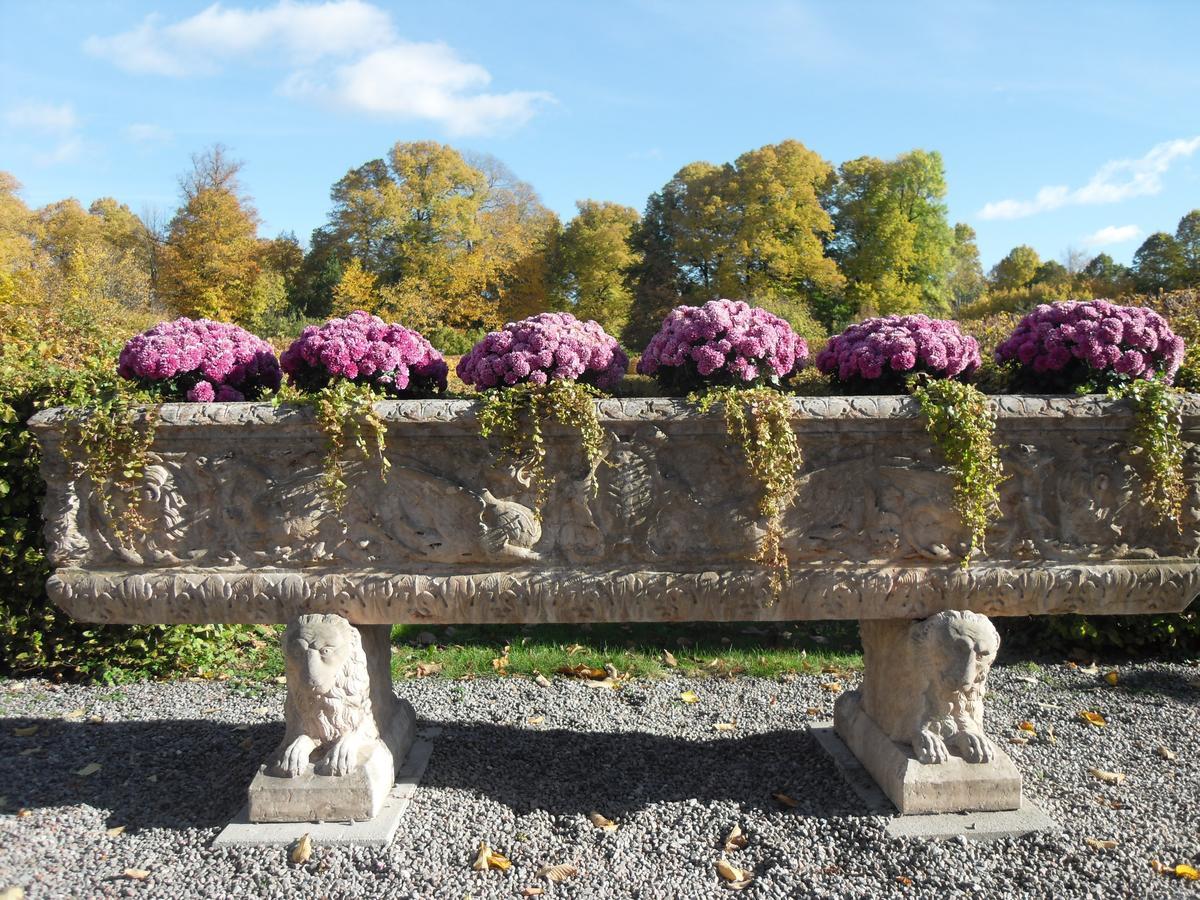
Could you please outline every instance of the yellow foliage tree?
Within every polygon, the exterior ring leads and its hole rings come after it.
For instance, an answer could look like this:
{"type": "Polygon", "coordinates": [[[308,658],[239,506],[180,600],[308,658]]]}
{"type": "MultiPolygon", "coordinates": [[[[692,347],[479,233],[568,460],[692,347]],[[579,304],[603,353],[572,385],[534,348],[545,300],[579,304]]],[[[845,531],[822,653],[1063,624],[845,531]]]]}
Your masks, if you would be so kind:
{"type": "Polygon", "coordinates": [[[356,257],[344,269],[340,279],[334,290],[333,315],[344,316],[357,310],[362,310],[372,313],[379,313],[380,299],[376,277],[371,273],[365,270],[360,259],[356,257]]]}

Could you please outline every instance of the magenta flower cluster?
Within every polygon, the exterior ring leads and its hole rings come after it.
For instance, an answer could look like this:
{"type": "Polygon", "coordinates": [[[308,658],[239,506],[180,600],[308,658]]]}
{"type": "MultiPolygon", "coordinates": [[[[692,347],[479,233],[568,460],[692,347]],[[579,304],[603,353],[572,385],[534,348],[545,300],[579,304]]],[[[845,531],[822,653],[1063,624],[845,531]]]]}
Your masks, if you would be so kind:
{"type": "Polygon", "coordinates": [[[1165,319],[1153,310],[1119,305],[1103,300],[1067,301],[1040,305],[1023,317],[1012,334],[996,348],[995,358],[998,363],[1015,361],[1029,380],[1037,379],[1060,388],[1118,376],[1130,379],[1149,379],[1158,372],[1171,381],[1184,358],[1184,341],[1172,331],[1165,319]]]}
{"type": "Polygon", "coordinates": [[[750,384],[758,381],[777,382],[790,376],[803,367],[808,357],[807,344],[785,320],[765,310],[740,301],[716,299],[699,306],[680,305],[669,313],[641,356],[637,368],[639,374],[656,376],[663,384],[671,388],[688,389],[708,384],[750,384]]]}
{"type": "Polygon", "coordinates": [[[157,392],[169,400],[234,402],[257,398],[277,390],[281,381],[280,366],[273,349],[268,343],[236,325],[183,317],[171,322],[164,322],[132,338],[125,344],[118,361],[118,374],[157,392]]]}
{"type": "Polygon", "coordinates": [[[440,393],[446,389],[448,366],[442,355],[419,333],[362,311],[356,311],[343,318],[334,318],[319,326],[307,326],[281,357],[281,365],[291,384],[305,391],[318,391],[334,379],[343,379],[371,386],[387,393],[407,397],[440,393]]]}
{"type": "Polygon", "coordinates": [[[527,382],[543,386],[551,379],[580,381],[604,390],[613,390],[627,371],[628,358],[617,342],[595,321],[581,321],[566,312],[547,312],[505,325],[502,330],[490,332],[459,360],[456,371],[463,381],[481,390],[527,382]]]}
{"type": "Polygon", "coordinates": [[[893,315],[867,319],[851,326],[832,338],[815,359],[819,370],[844,384],[862,386],[886,382],[898,389],[906,375],[923,371],[935,377],[950,378],[972,375],[981,365],[979,344],[975,338],[962,333],[957,323],[921,315],[893,315]]]}

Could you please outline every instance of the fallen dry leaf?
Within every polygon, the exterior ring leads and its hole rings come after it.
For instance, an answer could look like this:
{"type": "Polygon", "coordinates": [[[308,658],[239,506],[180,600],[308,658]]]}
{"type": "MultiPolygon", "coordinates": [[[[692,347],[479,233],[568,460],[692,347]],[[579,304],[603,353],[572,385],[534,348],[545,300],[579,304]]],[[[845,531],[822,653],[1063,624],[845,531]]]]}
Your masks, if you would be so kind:
{"type": "Polygon", "coordinates": [[[81,719],[86,715],[84,708],[76,708],[64,714],[62,718],[66,720],[81,719]]]}
{"type": "Polygon", "coordinates": [[[1100,728],[1106,726],[1106,721],[1102,715],[1093,711],[1080,711],[1079,717],[1095,727],[1100,728]]]}
{"type": "Polygon", "coordinates": [[[287,682],[286,676],[277,676],[272,679],[277,684],[285,685],[287,682]]]}
{"type": "Polygon", "coordinates": [[[799,802],[785,793],[779,792],[773,795],[773,797],[776,801],[785,806],[791,808],[796,808],[799,802]]]}
{"type": "Polygon", "coordinates": [[[476,871],[486,871],[490,869],[505,871],[511,867],[511,862],[504,856],[494,851],[484,842],[480,842],[476,858],[472,864],[472,869],[476,871]]]}
{"type": "Polygon", "coordinates": [[[1022,735],[1009,736],[1009,741],[1011,744],[1024,746],[1030,743],[1030,738],[1022,735]]]}
{"type": "Polygon", "coordinates": [[[1048,743],[1053,744],[1057,743],[1057,742],[1053,726],[1051,725],[1047,727],[1045,734],[1042,736],[1042,740],[1048,743]]]}
{"type": "Polygon", "coordinates": [[[607,832],[615,832],[618,828],[617,823],[609,819],[597,811],[593,811],[588,814],[588,818],[592,825],[597,828],[607,832]]]}
{"type": "Polygon", "coordinates": [[[822,688],[827,691],[835,693],[842,691],[842,683],[835,681],[831,682],[826,682],[822,684],[822,688]]]}
{"type": "Polygon", "coordinates": [[[744,889],[751,883],[753,876],[751,871],[734,866],[722,857],[716,864],[717,872],[730,888],[738,890],[744,889]]]}
{"type": "Polygon", "coordinates": [[[1156,754],[1165,761],[1175,761],[1177,758],[1177,754],[1164,745],[1161,745],[1156,748],[1156,754]]]}
{"type": "Polygon", "coordinates": [[[606,677],[601,680],[586,679],[581,682],[586,686],[592,688],[603,688],[616,689],[620,685],[610,677],[606,677]]]}
{"type": "Polygon", "coordinates": [[[528,718],[527,723],[531,725],[538,725],[544,723],[546,717],[538,715],[540,716],[533,716],[528,718]]]}
{"type": "Polygon", "coordinates": [[[32,811],[27,808],[19,808],[16,813],[17,818],[26,818],[32,816],[32,811]]]}
{"type": "Polygon", "coordinates": [[[552,682],[539,672],[535,672],[534,680],[536,684],[544,688],[552,688],[552,682]]]}
{"type": "Polygon", "coordinates": [[[725,732],[733,731],[736,727],[736,723],[717,722],[719,723],[714,723],[713,727],[716,731],[725,732]]]}
{"type": "Polygon", "coordinates": [[[1173,870],[1173,874],[1177,877],[1187,880],[1194,881],[1200,880],[1200,871],[1188,864],[1177,864],[1173,870]]]}
{"type": "Polygon", "coordinates": [[[812,707],[806,708],[806,714],[810,716],[817,716],[822,714],[822,710],[818,708],[812,707]]]}
{"type": "Polygon", "coordinates": [[[1126,779],[1127,775],[1124,773],[1111,772],[1097,768],[1091,768],[1087,771],[1094,777],[1107,784],[1114,785],[1118,785],[1126,779]]]}
{"type": "Polygon", "coordinates": [[[896,876],[896,881],[906,886],[910,886],[914,883],[913,879],[907,876],[899,875],[901,876],[896,876]]]}
{"type": "Polygon", "coordinates": [[[582,663],[571,666],[563,666],[556,670],[558,674],[581,679],[595,679],[602,680],[609,677],[608,672],[603,668],[592,667],[582,663]]]}
{"type": "Polygon", "coordinates": [[[19,752],[19,756],[25,757],[34,755],[40,752],[43,748],[41,745],[30,748],[27,748],[19,752]]]}
{"type": "Polygon", "coordinates": [[[664,650],[662,655],[664,663],[668,666],[673,668],[678,666],[677,660],[670,651],[664,650]]]}
{"type": "Polygon", "coordinates": [[[698,703],[700,698],[698,696],[695,692],[689,690],[680,693],[679,697],[682,702],[688,704],[693,704],[698,703]]]}
{"type": "Polygon", "coordinates": [[[1097,665],[1093,662],[1091,664],[1079,668],[1079,671],[1088,674],[1098,674],[1099,670],[1097,665]]]}
{"type": "Polygon", "coordinates": [[[0,888],[0,900],[24,900],[25,893],[23,888],[19,886],[10,886],[8,887],[0,888]]]}
{"type": "Polygon", "coordinates": [[[158,783],[158,774],[151,774],[146,777],[146,781],[150,783],[158,783]]]}
{"type": "Polygon", "coordinates": [[[742,831],[739,825],[735,824],[724,840],[723,848],[725,852],[734,852],[737,850],[744,849],[748,844],[748,838],[742,831]]]}
{"type": "Polygon", "coordinates": [[[1098,839],[1089,837],[1085,839],[1085,843],[1090,847],[1097,850],[1109,850],[1114,849],[1117,845],[1117,841],[1109,839],[1098,839]]]}
{"type": "Polygon", "coordinates": [[[111,837],[117,837],[124,833],[126,829],[125,824],[107,829],[107,835],[111,837]]]}
{"type": "Polygon", "coordinates": [[[585,652],[587,648],[579,644],[572,644],[565,649],[570,656],[585,652]]]}
{"type": "Polygon", "coordinates": [[[1023,721],[1018,726],[1020,730],[1032,733],[1036,733],[1036,727],[1033,722],[1027,721],[1023,721]]]}
{"type": "Polygon", "coordinates": [[[1104,674],[1104,679],[1109,685],[1114,686],[1118,685],[1119,677],[1117,670],[1112,670],[1104,674]]]}
{"type": "Polygon", "coordinates": [[[39,730],[39,725],[34,724],[26,727],[18,727],[13,729],[14,736],[19,737],[27,737],[35,735],[39,730]]]}
{"type": "Polygon", "coordinates": [[[560,864],[551,866],[544,866],[537,871],[536,877],[545,879],[553,883],[560,883],[579,874],[579,870],[576,866],[568,864],[560,864]]]}
{"type": "Polygon", "coordinates": [[[529,886],[522,888],[520,892],[521,896],[526,897],[539,896],[545,894],[545,889],[537,886],[529,886]]]}
{"type": "Polygon", "coordinates": [[[99,764],[94,762],[86,765],[80,769],[75,771],[74,774],[80,777],[87,777],[100,771],[103,767],[99,764]]]}
{"type": "Polygon", "coordinates": [[[126,868],[122,873],[124,877],[133,880],[142,881],[149,877],[150,873],[148,870],[137,869],[133,868],[126,868]]]}
{"type": "Polygon", "coordinates": [[[295,864],[301,865],[307,862],[311,856],[313,847],[311,838],[309,833],[305,833],[298,840],[294,842],[290,849],[289,854],[290,861],[295,864]]]}
{"type": "Polygon", "coordinates": [[[509,666],[510,662],[509,653],[510,645],[504,645],[501,656],[492,659],[492,666],[496,671],[503,672],[509,666]]]}
{"type": "Polygon", "coordinates": [[[436,662],[420,662],[416,667],[414,671],[417,677],[428,677],[440,673],[443,669],[443,664],[436,662]]]}
{"type": "Polygon", "coordinates": [[[1149,864],[1152,870],[1157,874],[1166,874],[1171,870],[1157,859],[1151,859],[1149,864]]]}

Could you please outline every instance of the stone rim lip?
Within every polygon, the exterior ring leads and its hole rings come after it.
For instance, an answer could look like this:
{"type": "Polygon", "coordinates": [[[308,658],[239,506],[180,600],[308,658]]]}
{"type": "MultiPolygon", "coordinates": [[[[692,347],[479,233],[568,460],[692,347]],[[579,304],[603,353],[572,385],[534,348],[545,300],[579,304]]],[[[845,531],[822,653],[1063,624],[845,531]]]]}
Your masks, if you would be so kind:
{"type": "MultiPolygon", "coordinates": [[[[159,427],[254,425],[270,426],[309,425],[315,421],[314,413],[308,407],[265,402],[215,403],[165,403],[156,407],[159,427]]],[[[1094,420],[1132,419],[1133,411],[1129,401],[1111,399],[1104,395],[1011,395],[989,395],[988,399],[999,420],[1045,419],[1094,420]]],[[[913,397],[898,395],[839,395],[815,397],[791,397],[794,421],[919,420],[920,406],[913,397]]],[[[594,400],[601,422],[670,422],[718,419],[721,413],[698,414],[683,398],[633,398],[613,397],[594,400]]],[[[379,400],[374,407],[386,422],[397,424],[467,424],[475,421],[478,404],[474,399],[379,400]]],[[[56,407],[36,413],[27,424],[38,434],[52,433],[79,414],[69,407],[56,407]]],[[[1181,412],[1187,429],[1200,428],[1200,394],[1180,394],[1181,412]]],[[[139,407],[137,415],[143,418],[151,407],[139,407]]]]}

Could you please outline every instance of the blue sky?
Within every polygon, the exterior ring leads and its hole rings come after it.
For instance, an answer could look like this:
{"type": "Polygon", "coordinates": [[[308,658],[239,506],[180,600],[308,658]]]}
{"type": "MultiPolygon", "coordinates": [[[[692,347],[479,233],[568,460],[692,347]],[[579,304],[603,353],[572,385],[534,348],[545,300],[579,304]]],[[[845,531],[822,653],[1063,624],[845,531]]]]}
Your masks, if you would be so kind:
{"type": "Polygon", "coordinates": [[[330,185],[351,167],[382,155],[397,140],[433,139],[497,156],[538,190],[546,204],[568,218],[578,198],[607,199],[637,207],[688,161],[724,162],[763,144],[795,137],[835,164],[860,155],[889,157],[915,147],[939,150],[946,160],[951,218],[976,227],[985,268],[1020,242],[1054,258],[1070,245],[1127,261],[1148,232],[1173,229],[1181,214],[1200,206],[1200,2],[979,3],[573,2],[478,2],[402,3],[379,0],[169,2],[0,0],[0,168],[16,174],[31,205],[75,195],[84,203],[111,194],[138,211],[150,206],[171,214],[189,154],[220,140],[246,162],[243,179],[261,214],[264,235],[292,229],[302,240],[325,219],[330,185]]]}

